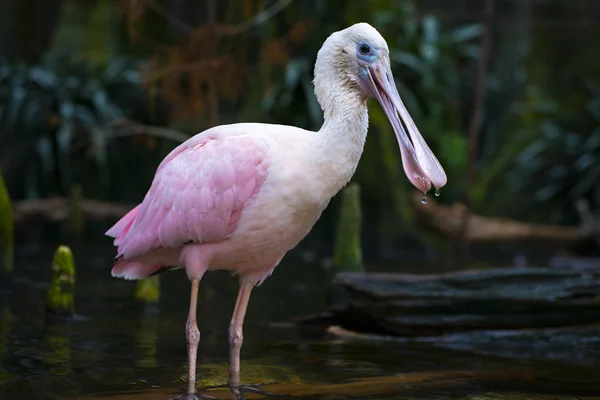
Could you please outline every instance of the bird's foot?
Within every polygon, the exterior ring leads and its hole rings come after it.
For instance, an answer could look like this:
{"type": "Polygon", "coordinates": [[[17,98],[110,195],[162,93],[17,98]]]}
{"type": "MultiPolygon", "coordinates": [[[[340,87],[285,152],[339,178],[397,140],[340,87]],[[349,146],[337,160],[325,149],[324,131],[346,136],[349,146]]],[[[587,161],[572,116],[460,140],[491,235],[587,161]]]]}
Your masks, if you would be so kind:
{"type": "Polygon", "coordinates": [[[239,389],[241,392],[250,393],[269,394],[268,393],[261,389],[258,385],[248,384],[246,385],[241,385],[240,384],[239,389]]]}
{"type": "Polygon", "coordinates": [[[197,393],[187,393],[170,399],[168,400],[217,400],[217,398],[203,394],[197,393]]]}
{"type": "Polygon", "coordinates": [[[266,391],[261,389],[259,385],[249,384],[244,384],[240,385],[228,385],[231,392],[235,395],[237,399],[241,400],[244,399],[244,394],[250,394],[248,393],[256,394],[260,395],[264,397],[271,396],[278,396],[277,394],[266,391]]]}

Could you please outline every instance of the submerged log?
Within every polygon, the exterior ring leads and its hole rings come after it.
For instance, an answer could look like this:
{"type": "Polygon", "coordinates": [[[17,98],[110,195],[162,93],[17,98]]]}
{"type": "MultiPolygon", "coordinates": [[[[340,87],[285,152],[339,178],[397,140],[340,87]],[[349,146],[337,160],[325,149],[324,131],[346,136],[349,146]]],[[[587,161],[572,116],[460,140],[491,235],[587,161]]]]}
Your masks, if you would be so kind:
{"type": "Polygon", "coordinates": [[[512,360],[530,360],[541,361],[563,365],[585,365],[594,364],[600,355],[600,324],[593,324],[553,328],[544,328],[509,330],[479,330],[431,336],[422,336],[408,337],[356,332],[337,326],[331,326],[327,328],[327,336],[332,337],[334,341],[376,343],[393,343],[405,346],[424,345],[450,351],[467,352],[481,356],[488,356],[499,357],[512,360]]]}
{"type": "Polygon", "coordinates": [[[585,257],[563,256],[557,256],[551,258],[548,263],[548,267],[552,268],[561,269],[568,269],[575,270],[583,272],[586,271],[594,271],[592,270],[600,271],[600,257],[585,257]]]}
{"type": "Polygon", "coordinates": [[[404,344],[425,344],[448,350],[456,350],[513,359],[528,359],[552,361],[575,365],[597,360],[600,353],[600,324],[553,328],[543,328],[512,330],[481,330],[446,334],[439,336],[428,336],[406,337],[378,334],[356,332],[334,325],[327,327],[326,334],[336,340],[376,343],[382,342],[404,344]],[[586,347],[582,352],[582,345],[586,347]]]}
{"type": "Polygon", "coordinates": [[[425,275],[374,273],[363,274],[347,273],[338,274],[334,282],[348,294],[347,301],[332,308],[320,316],[304,319],[299,323],[312,324],[339,325],[353,331],[403,336],[425,336],[477,330],[503,330],[568,326],[600,322],[600,273],[581,274],[576,272],[538,268],[502,268],[486,270],[476,270],[434,275],[425,275]]]}

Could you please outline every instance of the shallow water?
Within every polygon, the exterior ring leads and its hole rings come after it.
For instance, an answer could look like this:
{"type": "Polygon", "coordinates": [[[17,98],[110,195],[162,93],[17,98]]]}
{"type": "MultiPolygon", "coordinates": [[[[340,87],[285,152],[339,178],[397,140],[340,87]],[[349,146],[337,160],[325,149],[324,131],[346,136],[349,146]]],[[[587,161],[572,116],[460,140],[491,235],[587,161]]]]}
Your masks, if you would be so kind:
{"type": "MultiPolygon", "coordinates": [[[[304,263],[292,254],[261,287],[253,292],[244,329],[244,344],[242,352],[242,383],[256,385],[272,395],[247,393],[245,397],[379,399],[600,399],[600,353],[596,336],[561,339],[560,352],[546,351],[537,343],[518,342],[504,352],[491,340],[486,341],[474,352],[463,344],[469,337],[456,338],[448,344],[434,341],[391,343],[344,342],[322,338],[304,338],[288,321],[293,317],[319,312],[327,303],[327,274],[318,263],[304,263]]],[[[143,306],[133,299],[134,283],[111,278],[110,271],[113,250],[108,242],[103,244],[73,246],[78,268],[76,298],[77,318],[67,325],[46,326],[44,305],[53,246],[18,248],[15,273],[10,290],[4,290],[0,299],[0,399],[168,399],[184,391],[186,371],[186,347],[183,329],[187,315],[189,283],[182,272],[170,272],[162,275],[162,297],[157,308],[143,306]]],[[[199,351],[198,387],[215,398],[234,398],[224,386],[227,381],[227,329],[236,295],[237,280],[226,273],[208,273],[200,285],[198,322],[202,335],[199,351]]]]}

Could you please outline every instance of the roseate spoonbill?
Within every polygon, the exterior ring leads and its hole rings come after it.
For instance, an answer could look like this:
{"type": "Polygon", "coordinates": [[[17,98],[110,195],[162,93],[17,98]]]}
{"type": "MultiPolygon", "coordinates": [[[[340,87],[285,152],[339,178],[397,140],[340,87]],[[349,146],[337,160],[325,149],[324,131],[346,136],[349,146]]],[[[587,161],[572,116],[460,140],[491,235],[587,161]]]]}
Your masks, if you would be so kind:
{"type": "Polygon", "coordinates": [[[359,23],[329,35],[318,53],[314,69],[315,94],[324,113],[324,122],[318,133],[290,126],[255,123],[242,123],[213,127],[192,137],[174,149],[159,165],[152,183],[143,201],[105,233],[113,238],[118,252],[111,275],[131,280],[145,278],[168,269],[185,269],[191,284],[191,297],[186,330],[189,370],[188,394],[195,393],[197,347],[201,336],[195,320],[199,282],[207,270],[230,270],[239,274],[240,286],[229,329],[230,379],[239,375],[242,326],[252,288],[261,284],[273,271],[287,252],[298,244],[309,232],[334,195],[352,178],[362,153],[368,130],[367,98],[378,99],[398,138],[404,170],[410,182],[423,192],[446,185],[445,172],[425,142],[405,107],[396,89],[390,65],[388,45],[378,31],[367,23],[359,23]]]}

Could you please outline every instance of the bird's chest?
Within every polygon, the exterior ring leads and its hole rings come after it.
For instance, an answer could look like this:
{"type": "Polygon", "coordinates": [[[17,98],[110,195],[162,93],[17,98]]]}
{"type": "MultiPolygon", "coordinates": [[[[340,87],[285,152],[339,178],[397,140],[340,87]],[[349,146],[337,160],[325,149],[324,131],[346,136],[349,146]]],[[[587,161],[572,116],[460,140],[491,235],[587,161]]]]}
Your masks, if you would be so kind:
{"type": "Polygon", "coordinates": [[[252,258],[259,264],[258,258],[268,260],[281,257],[300,242],[310,231],[332,198],[351,177],[353,168],[342,165],[333,165],[329,168],[304,155],[311,154],[307,151],[283,152],[272,158],[267,178],[257,195],[249,202],[243,212],[233,238],[238,248],[242,247],[253,253],[252,258]]]}
{"type": "Polygon", "coordinates": [[[270,235],[279,240],[287,238],[296,243],[304,237],[312,227],[328,204],[331,198],[322,187],[309,179],[293,174],[289,176],[282,176],[278,179],[271,182],[264,190],[264,197],[256,199],[255,211],[264,210],[259,214],[268,216],[267,219],[272,222],[265,226],[265,231],[269,231],[270,235]]]}
{"type": "Polygon", "coordinates": [[[225,267],[234,266],[239,270],[250,270],[271,267],[273,263],[282,258],[286,253],[297,245],[310,231],[326,206],[302,202],[291,198],[280,191],[271,191],[267,189],[254,199],[243,212],[238,227],[231,237],[230,246],[233,251],[227,252],[219,262],[225,267]]]}
{"type": "Polygon", "coordinates": [[[276,176],[270,175],[258,194],[248,205],[244,211],[236,235],[241,240],[251,240],[253,249],[259,254],[268,255],[267,258],[281,256],[296,245],[307,235],[329,203],[331,197],[324,193],[322,188],[314,182],[291,171],[279,170],[276,176]]]}

